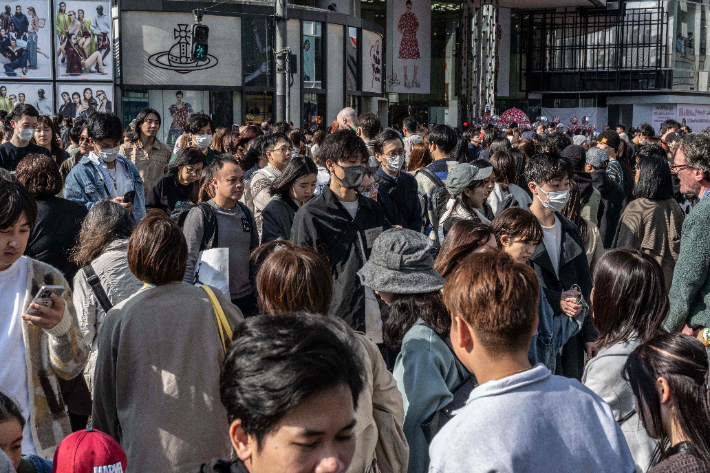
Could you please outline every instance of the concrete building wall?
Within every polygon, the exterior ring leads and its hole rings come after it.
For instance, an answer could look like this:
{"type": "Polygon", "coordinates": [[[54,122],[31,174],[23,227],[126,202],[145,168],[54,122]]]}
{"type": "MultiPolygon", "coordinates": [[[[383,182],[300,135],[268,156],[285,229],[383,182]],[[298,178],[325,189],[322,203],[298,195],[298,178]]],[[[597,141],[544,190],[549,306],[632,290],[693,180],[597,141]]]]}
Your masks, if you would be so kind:
{"type": "Polygon", "coordinates": [[[336,117],[339,111],[343,108],[345,103],[344,60],[344,49],[345,31],[343,25],[328,23],[327,28],[326,58],[327,84],[325,128],[327,128],[336,117]]]}

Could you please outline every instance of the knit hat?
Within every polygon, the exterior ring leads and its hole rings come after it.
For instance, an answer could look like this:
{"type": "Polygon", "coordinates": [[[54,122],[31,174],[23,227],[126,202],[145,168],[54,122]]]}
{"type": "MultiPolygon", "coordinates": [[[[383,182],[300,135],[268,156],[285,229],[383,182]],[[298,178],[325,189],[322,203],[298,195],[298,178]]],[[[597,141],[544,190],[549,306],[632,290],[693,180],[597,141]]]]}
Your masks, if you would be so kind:
{"type": "Polygon", "coordinates": [[[621,139],[618,133],[614,131],[610,130],[606,130],[599,134],[597,142],[605,144],[611,147],[612,149],[617,150],[620,144],[621,139]]]}
{"type": "Polygon", "coordinates": [[[92,473],[96,471],[108,471],[112,473],[124,473],[127,469],[127,457],[121,446],[110,436],[100,431],[87,428],[88,429],[75,432],[65,438],[58,446],[54,456],[53,473],[92,473]]]}
{"type": "Polygon", "coordinates": [[[577,145],[569,145],[562,151],[561,156],[567,158],[570,162],[575,172],[582,172],[586,161],[586,153],[585,149],[581,146],[577,145]]]}
{"type": "Polygon", "coordinates": [[[603,163],[609,161],[609,155],[603,150],[597,147],[593,147],[588,150],[586,154],[586,162],[595,168],[601,168],[603,163]]]}
{"type": "Polygon", "coordinates": [[[466,163],[462,163],[455,166],[449,173],[446,182],[446,186],[450,192],[452,197],[455,197],[459,194],[474,181],[477,181],[487,179],[491,174],[493,170],[492,166],[481,168],[471,164],[466,163]]]}
{"type": "Polygon", "coordinates": [[[587,141],[587,137],[583,135],[575,135],[572,140],[574,145],[576,145],[581,146],[582,144],[583,143],[587,141]]]}
{"type": "Polygon", "coordinates": [[[362,284],[376,291],[397,294],[418,294],[434,292],[439,290],[443,287],[445,280],[434,269],[434,258],[436,251],[433,242],[422,233],[407,229],[401,229],[393,228],[380,234],[374,241],[369,259],[357,273],[362,284]]]}

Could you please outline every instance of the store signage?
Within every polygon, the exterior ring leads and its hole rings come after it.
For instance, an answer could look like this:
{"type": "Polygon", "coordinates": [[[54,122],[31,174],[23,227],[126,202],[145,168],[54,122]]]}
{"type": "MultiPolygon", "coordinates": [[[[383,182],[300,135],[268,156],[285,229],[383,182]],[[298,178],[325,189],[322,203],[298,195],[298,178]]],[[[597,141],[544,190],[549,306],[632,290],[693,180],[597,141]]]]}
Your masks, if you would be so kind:
{"type": "Polygon", "coordinates": [[[654,129],[657,133],[660,132],[660,125],[665,121],[670,119],[677,120],[678,116],[678,106],[675,104],[659,104],[653,106],[652,111],[652,115],[651,124],[654,129]]]}
{"type": "Polygon", "coordinates": [[[211,68],[216,66],[218,62],[217,58],[210,54],[198,60],[193,60],[190,53],[191,49],[190,45],[191,37],[187,24],[178,24],[174,31],[175,37],[178,41],[167,51],[156,53],[149,57],[149,63],[154,66],[159,68],[172,70],[184,74],[211,68]]]}

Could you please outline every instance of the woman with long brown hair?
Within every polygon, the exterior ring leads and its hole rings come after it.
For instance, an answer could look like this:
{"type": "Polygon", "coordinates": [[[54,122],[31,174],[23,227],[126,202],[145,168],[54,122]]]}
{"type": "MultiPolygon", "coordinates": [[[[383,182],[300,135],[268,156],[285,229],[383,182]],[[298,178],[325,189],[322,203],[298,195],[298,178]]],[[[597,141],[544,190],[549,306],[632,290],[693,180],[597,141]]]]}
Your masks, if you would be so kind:
{"type": "Polygon", "coordinates": [[[411,173],[415,173],[421,169],[432,163],[432,159],[427,146],[421,142],[414,145],[411,153],[409,162],[407,166],[407,172],[411,173]]]}
{"type": "Polygon", "coordinates": [[[582,204],[579,186],[576,181],[571,179],[570,182],[569,199],[562,211],[562,214],[573,222],[578,228],[583,241],[588,262],[592,274],[597,263],[604,254],[603,242],[598,227],[592,222],[586,219],[581,216],[582,204]]]}
{"type": "Polygon", "coordinates": [[[62,149],[60,144],[61,140],[59,132],[56,126],[50,117],[42,115],[37,118],[37,127],[31,141],[36,144],[50,150],[51,154],[58,166],[62,164],[65,160],[69,158],[69,153],[62,149]]]}

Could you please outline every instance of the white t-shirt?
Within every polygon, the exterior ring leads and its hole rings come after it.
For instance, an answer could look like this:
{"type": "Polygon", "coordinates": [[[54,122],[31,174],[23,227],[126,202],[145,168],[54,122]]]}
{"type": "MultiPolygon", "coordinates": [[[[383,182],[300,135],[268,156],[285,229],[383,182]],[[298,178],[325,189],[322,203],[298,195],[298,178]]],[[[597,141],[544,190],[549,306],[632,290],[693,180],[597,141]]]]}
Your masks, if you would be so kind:
{"type": "Polygon", "coordinates": [[[356,198],[356,200],[352,202],[347,202],[341,201],[341,203],[345,209],[346,209],[353,219],[355,219],[356,214],[359,207],[359,202],[356,198]]]}
{"type": "Polygon", "coordinates": [[[559,261],[561,250],[561,224],[557,216],[555,214],[555,224],[551,227],[542,226],[543,232],[543,241],[558,278],[559,278],[559,261]]]}
{"type": "Polygon", "coordinates": [[[21,317],[26,292],[28,265],[26,257],[22,256],[9,268],[0,272],[0,328],[0,382],[0,390],[17,403],[26,421],[23,432],[22,453],[37,453],[32,438],[29,419],[30,415],[30,396],[22,326],[23,322],[21,317]]]}

